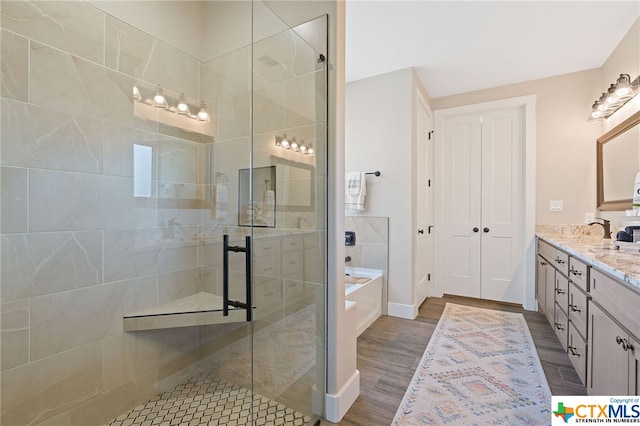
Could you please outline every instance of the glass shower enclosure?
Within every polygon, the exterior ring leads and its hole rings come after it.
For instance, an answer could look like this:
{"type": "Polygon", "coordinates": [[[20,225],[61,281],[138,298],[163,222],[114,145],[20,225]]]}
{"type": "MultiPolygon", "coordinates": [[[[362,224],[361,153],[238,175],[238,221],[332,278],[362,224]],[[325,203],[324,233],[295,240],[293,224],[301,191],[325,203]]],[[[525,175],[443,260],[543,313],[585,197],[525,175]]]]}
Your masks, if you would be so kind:
{"type": "Polygon", "coordinates": [[[323,415],[325,391],[326,250],[327,16],[290,26],[262,1],[1,1],[0,6],[1,81],[0,204],[1,423],[10,425],[177,424],[317,424],[323,415]]]}

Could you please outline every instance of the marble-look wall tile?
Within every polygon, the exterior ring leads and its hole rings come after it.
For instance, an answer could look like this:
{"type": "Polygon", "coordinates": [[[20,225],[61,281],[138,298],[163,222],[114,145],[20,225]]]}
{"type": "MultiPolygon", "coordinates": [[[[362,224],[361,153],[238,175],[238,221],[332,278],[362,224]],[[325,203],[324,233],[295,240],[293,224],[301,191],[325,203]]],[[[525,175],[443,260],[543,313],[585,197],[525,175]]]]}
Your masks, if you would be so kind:
{"type": "Polygon", "coordinates": [[[259,87],[309,73],[323,68],[324,63],[317,63],[317,56],[314,50],[292,30],[288,30],[255,43],[253,52],[254,82],[254,87],[259,87]]]}
{"type": "Polygon", "coordinates": [[[97,173],[102,172],[102,122],[38,106],[3,99],[1,106],[2,125],[1,129],[2,147],[2,164],[44,169],[97,173]]]}
{"type": "MultiPolygon", "coordinates": [[[[104,132],[103,165],[103,173],[107,175],[130,177],[134,177],[134,145],[140,145],[152,147],[152,160],[153,164],[157,164],[157,144],[160,137],[157,133],[142,130],[134,128],[115,125],[108,123],[104,123],[104,132]]],[[[151,177],[156,178],[155,174],[151,177]]]]}
{"type": "Polygon", "coordinates": [[[16,234],[1,236],[1,273],[2,285],[0,289],[2,302],[43,295],[102,283],[102,240],[101,233],[92,231],[84,232],[73,232],[16,234]]]}
{"type": "Polygon", "coordinates": [[[253,93],[253,132],[258,134],[284,128],[284,107],[285,87],[284,83],[277,83],[260,88],[255,89],[253,93]]]}
{"type": "Polygon", "coordinates": [[[175,227],[173,236],[168,235],[169,229],[164,228],[144,229],[131,229],[104,231],[104,275],[107,282],[193,268],[197,266],[197,242],[195,237],[197,233],[197,227],[175,227]]]}
{"type": "Polygon", "coordinates": [[[29,53],[28,44],[28,40],[18,35],[2,30],[0,33],[0,57],[2,57],[2,61],[0,61],[0,96],[23,101],[28,101],[28,57],[29,53]]]}
{"type": "MultiPolygon", "coordinates": [[[[157,144],[158,158],[158,175],[157,179],[164,181],[178,182],[183,183],[197,183],[198,162],[198,143],[167,137],[162,137],[157,144]]],[[[176,197],[179,198],[187,198],[185,197],[176,197]]]]}
{"type": "Polygon", "coordinates": [[[91,342],[99,340],[122,330],[123,304],[123,299],[125,288],[122,283],[112,283],[31,298],[30,322],[31,326],[30,345],[30,354],[32,361],[48,356],[91,342]]]}
{"type": "Polygon", "coordinates": [[[378,244],[364,243],[363,245],[362,262],[362,266],[365,268],[378,269],[384,271],[388,269],[388,244],[378,244]]]}
{"type": "Polygon", "coordinates": [[[27,37],[50,45],[80,57],[102,64],[104,53],[104,13],[82,1],[18,1],[4,1],[0,10],[2,27],[27,37]]]}
{"type": "Polygon", "coordinates": [[[1,363],[1,369],[4,370],[24,364],[29,361],[29,300],[21,300],[19,301],[11,302],[0,304],[0,322],[1,328],[0,333],[1,363]]]}
{"type": "Polygon", "coordinates": [[[325,98],[326,84],[324,71],[320,71],[286,80],[285,119],[285,127],[289,128],[324,122],[326,117],[325,98]]]}
{"type": "Polygon", "coordinates": [[[4,167],[0,167],[0,191],[2,195],[0,198],[0,208],[2,213],[0,216],[0,234],[27,232],[28,227],[27,219],[28,199],[28,170],[22,168],[4,167]]]}
{"type": "Polygon", "coordinates": [[[75,348],[69,351],[29,363],[3,372],[1,385],[2,401],[2,424],[11,425],[19,425],[34,424],[58,414],[92,398],[99,393],[102,387],[101,350],[100,343],[94,343],[75,348]]]}
{"type": "Polygon", "coordinates": [[[133,183],[131,178],[75,173],[32,170],[30,174],[30,185],[29,218],[31,231],[51,231],[85,229],[100,229],[150,227],[156,224],[155,200],[133,196],[133,183]]]}
{"type": "Polygon", "coordinates": [[[178,95],[183,92],[188,98],[198,99],[199,68],[200,64],[198,60],[111,16],[106,16],[106,39],[105,66],[154,84],[161,84],[163,88],[173,91],[178,95]]]}
{"type": "Polygon", "coordinates": [[[250,117],[251,97],[249,92],[239,94],[229,97],[219,99],[216,104],[217,140],[222,141],[247,136],[250,134],[250,117]]]}
{"type": "Polygon", "coordinates": [[[159,304],[165,303],[189,296],[203,291],[202,272],[201,268],[194,268],[188,270],[178,271],[162,274],[158,276],[158,300],[159,304]]]}
{"type": "Polygon", "coordinates": [[[145,120],[136,118],[133,112],[132,89],[134,82],[133,78],[115,71],[111,71],[101,66],[32,41],[30,50],[31,72],[30,84],[31,90],[31,103],[94,118],[109,122],[136,127],[147,128],[150,124],[145,120]]]}
{"type": "Polygon", "coordinates": [[[133,340],[133,336],[123,333],[119,333],[108,337],[102,340],[103,374],[104,379],[103,386],[105,390],[111,389],[134,380],[141,375],[148,374],[135,369],[136,364],[135,360],[136,356],[126,342],[133,340]]]}
{"type": "Polygon", "coordinates": [[[247,46],[205,63],[201,65],[201,98],[209,103],[214,100],[235,95],[249,91],[251,86],[250,75],[251,53],[249,47],[247,46]]]}
{"type": "Polygon", "coordinates": [[[241,138],[221,141],[213,144],[214,149],[213,158],[213,169],[217,173],[223,173],[227,178],[228,183],[237,183],[239,179],[238,170],[250,167],[250,148],[249,137],[243,137],[241,138]]]}
{"type": "Polygon", "coordinates": [[[357,243],[373,243],[377,244],[388,243],[388,218],[382,217],[346,216],[345,221],[345,229],[355,231],[357,243]]]}

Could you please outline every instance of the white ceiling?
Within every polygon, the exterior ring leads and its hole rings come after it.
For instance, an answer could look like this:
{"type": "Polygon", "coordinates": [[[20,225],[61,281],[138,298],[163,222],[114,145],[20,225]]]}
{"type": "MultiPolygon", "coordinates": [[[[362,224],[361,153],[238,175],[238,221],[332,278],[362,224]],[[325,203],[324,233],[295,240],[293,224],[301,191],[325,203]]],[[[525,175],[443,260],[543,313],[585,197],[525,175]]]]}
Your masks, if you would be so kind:
{"type": "Polygon", "coordinates": [[[346,76],[347,82],[413,66],[429,94],[433,98],[601,67],[640,14],[640,0],[615,2],[609,1],[392,1],[348,0],[346,4],[346,76]]]}

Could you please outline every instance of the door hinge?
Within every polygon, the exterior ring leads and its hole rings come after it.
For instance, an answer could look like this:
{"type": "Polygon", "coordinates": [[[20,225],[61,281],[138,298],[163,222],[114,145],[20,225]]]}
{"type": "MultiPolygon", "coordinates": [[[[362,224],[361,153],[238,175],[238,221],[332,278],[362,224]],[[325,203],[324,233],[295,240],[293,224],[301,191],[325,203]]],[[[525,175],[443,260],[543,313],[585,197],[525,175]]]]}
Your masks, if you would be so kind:
{"type": "Polygon", "coordinates": [[[428,179],[428,187],[431,187],[431,179],[428,179]]]}
{"type": "Polygon", "coordinates": [[[429,272],[427,275],[427,280],[430,281],[431,279],[431,275],[429,272]]]}

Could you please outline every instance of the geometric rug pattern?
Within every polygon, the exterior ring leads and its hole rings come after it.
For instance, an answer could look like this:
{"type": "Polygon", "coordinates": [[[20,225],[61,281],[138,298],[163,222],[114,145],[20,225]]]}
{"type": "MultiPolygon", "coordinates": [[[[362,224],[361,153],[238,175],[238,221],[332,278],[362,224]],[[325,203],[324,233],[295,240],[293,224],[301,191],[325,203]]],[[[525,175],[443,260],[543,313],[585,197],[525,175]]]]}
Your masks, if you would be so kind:
{"type": "Polygon", "coordinates": [[[505,312],[447,303],[443,313],[394,418],[392,425],[403,426],[426,425],[548,425],[551,420],[551,393],[526,322],[522,314],[505,312]]]}

